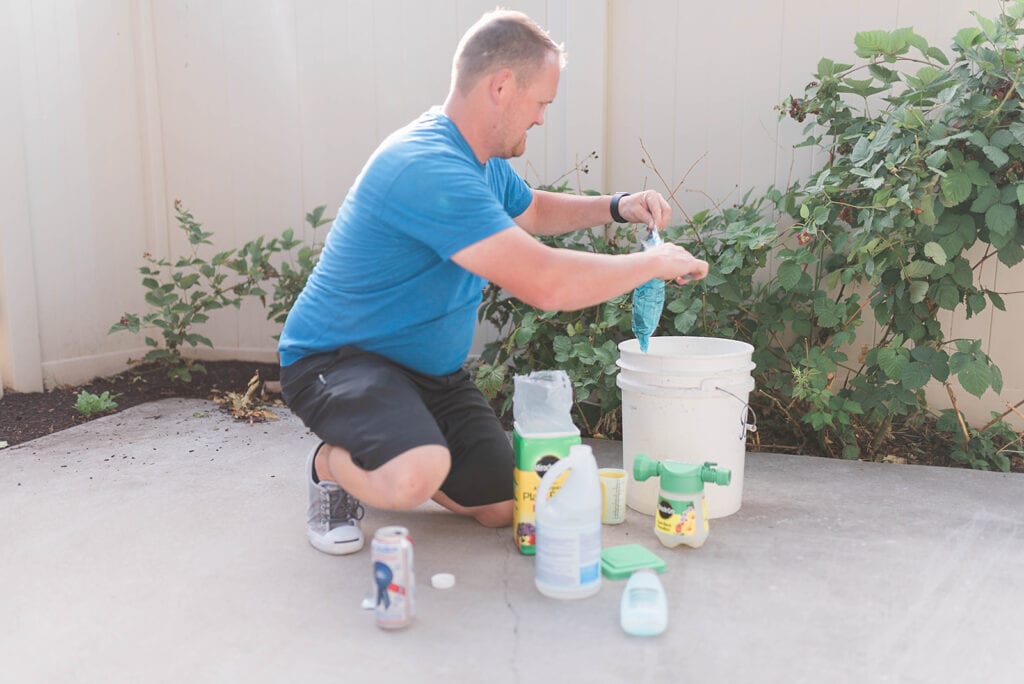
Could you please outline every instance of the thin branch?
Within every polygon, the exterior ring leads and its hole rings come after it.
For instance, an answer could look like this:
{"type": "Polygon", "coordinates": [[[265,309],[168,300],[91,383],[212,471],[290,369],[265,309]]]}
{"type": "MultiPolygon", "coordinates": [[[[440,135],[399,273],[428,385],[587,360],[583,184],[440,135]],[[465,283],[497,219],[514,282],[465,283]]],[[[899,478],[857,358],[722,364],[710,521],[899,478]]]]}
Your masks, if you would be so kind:
{"type": "Polygon", "coordinates": [[[944,384],[951,401],[964,437],[964,447],[966,449],[970,440],[970,434],[963,417],[962,413],[958,407],[958,403],[954,392],[950,383],[946,382],[944,384]]]}
{"type": "MultiPolygon", "coordinates": [[[[680,210],[688,223],[693,223],[691,217],[676,197],[676,193],[685,182],[688,176],[693,169],[703,158],[707,156],[707,151],[693,163],[673,190],[671,189],[667,181],[658,169],[654,162],[652,157],[641,138],[639,142],[651,169],[656,174],[666,190],[669,194],[669,198],[673,201],[680,210]]],[[[698,234],[698,242],[700,238],[698,234]]]]}
{"type": "Polygon", "coordinates": [[[1024,404],[1024,399],[1011,406],[1008,402],[1007,404],[1008,409],[998,416],[995,417],[980,429],[980,432],[984,432],[1011,413],[1014,413],[1023,418],[1024,418],[1024,415],[1017,409],[1024,404]]]}

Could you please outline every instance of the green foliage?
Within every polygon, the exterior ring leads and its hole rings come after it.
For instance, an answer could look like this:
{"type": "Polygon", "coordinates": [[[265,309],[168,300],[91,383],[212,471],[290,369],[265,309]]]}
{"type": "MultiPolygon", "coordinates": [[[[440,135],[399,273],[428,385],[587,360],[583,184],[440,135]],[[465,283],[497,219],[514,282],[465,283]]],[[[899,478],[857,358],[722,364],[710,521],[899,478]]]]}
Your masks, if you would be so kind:
{"type": "Polygon", "coordinates": [[[276,285],[267,315],[268,320],[283,324],[296,299],[304,287],[308,278],[319,259],[323,244],[317,233],[317,229],[332,222],[332,218],[323,218],[325,206],[318,206],[313,211],[306,214],[305,219],[312,231],[313,237],[311,244],[306,244],[294,237],[294,231],[289,228],[284,231],[277,245],[282,253],[294,258],[294,263],[286,259],[281,262],[276,285]]]}
{"type": "MultiPolygon", "coordinates": [[[[979,27],[958,32],[950,56],[910,30],[859,32],[854,39],[860,64],[840,64],[824,58],[802,95],[785,100],[781,114],[806,123],[804,146],[819,147],[826,162],[820,170],[783,192],[773,189],[754,199],[749,193],[735,206],[698,213],[684,225],[666,228],[665,239],[681,242],[711,266],[708,277],[692,286],[667,288],[666,305],[657,334],[736,337],[754,344],[758,398],[827,455],[853,458],[880,448],[896,421],[918,420],[928,411],[923,387],[943,382],[954,406],[941,412],[936,426],[964,445],[949,456],[974,467],[1009,469],[1008,448],[1019,440],[999,416],[981,429],[970,427],[956,405],[954,383],[973,396],[1002,390],[1002,376],[977,339],[947,339],[939,318],[954,310],[971,318],[991,305],[1004,311],[1003,295],[986,287],[980,275],[993,258],[1010,267],[1024,260],[1024,232],[1018,228],[1024,212],[1024,134],[1020,89],[1024,55],[1018,47],[1024,2],[1016,1],[996,21],[977,16],[979,27]],[[866,324],[876,327],[873,343],[855,350],[857,328],[866,324]]],[[[497,326],[502,337],[485,348],[476,376],[485,390],[510,402],[510,375],[543,368],[564,368],[577,391],[577,424],[591,434],[615,434],[620,396],[614,382],[617,342],[630,337],[630,296],[579,312],[545,313],[520,304],[492,286],[486,291],[479,317],[497,326]]],[[[635,250],[636,236],[627,228],[548,239],[554,246],[614,253],[635,250]]]]}
{"type": "Polygon", "coordinates": [[[104,391],[99,396],[82,389],[77,396],[75,406],[76,411],[85,416],[89,416],[115,409],[118,404],[113,400],[120,394],[111,395],[109,391],[104,391]]]}
{"type": "MultiPolygon", "coordinates": [[[[145,343],[150,349],[141,360],[162,365],[170,377],[188,382],[193,372],[205,372],[203,365],[182,355],[183,348],[201,345],[213,348],[213,344],[207,337],[195,331],[195,326],[208,322],[211,312],[227,307],[239,308],[246,297],[257,297],[266,307],[268,294],[264,287],[265,281],[272,280],[276,283],[268,310],[268,319],[282,323],[319,257],[321,244],[315,240],[308,246],[295,238],[292,229],[285,230],[280,238],[267,239],[262,236],[246,243],[240,248],[218,252],[208,259],[200,255],[201,245],[212,245],[212,233],[204,230],[179,200],[175,202],[176,219],[190,246],[190,253],[172,262],[144,254],[147,264],[140,268],[146,303],[153,309],[147,314],[127,313],[108,332],[127,331],[138,335],[143,329],[157,329],[160,339],[146,334],[145,343]],[[270,262],[273,255],[283,252],[290,256],[295,253],[295,262],[283,260],[278,269],[270,262]]],[[[322,205],[306,215],[306,220],[314,231],[325,223],[322,205]]]]}
{"type": "MultiPolygon", "coordinates": [[[[476,383],[488,397],[502,396],[504,412],[511,406],[512,376],[540,369],[561,369],[566,371],[574,385],[574,422],[591,435],[615,435],[618,429],[618,407],[622,400],[615,384],[619,342],[631,337],[631,307],[629,295],[623,295],[598,306],[570,312],[544,312],[519,302],[491,283],[486,289],[477,319],[493,324],[501,338],[486,345],[476,369],[476,383]]],[[[554,247],[604,253],[625,253],[636,248],[636,237],[632,230],[619,226],[541,238],[543,242],[554,247]]],[[[568,186],[564,184],[556,187],[542,185],[541,189],[557,192],[569,192],[568,186]]]]}
{"type": "MultiPolygon", "coordinates": [[[[992,257],[1010,267],[1024,260],[1024,233],[1018,229],[1024,188],[1024,127],[1020,115],[1020,85],[1024,59],[1018,47],[1022,4],[1018,2],[994,22],[975,14],[981,28],[959,31],[949,56],[909,29],[864,32],[854,36],[861,64],[839,64],[823,58],[802,96],[784,101],[783,112],[799,122],[811,115],[803,145],[818,147],[829,161],[806,181],[789,189],[777,206],[796,221],[787,231],[798,239],[779,250],[774,295],[765,299],[784,310],[788,324],[775,332],[795,335],[797,341],[783,355],[762,353],[758,361],[764,384],[785,406],[797,409],[815,430],[825,430],[819,441],[848,447],[856,444],[855,426],[862,426],[882,438],[895,416],[907,416],[926,408],[922,387],[934,380],[948,385],[954,378],[965,391],[979,397],[989,390],[1001,392],[1002,376],[977,340],[947,339],[938,318],[943,311],[962,311],[969,319],[991,305],[1004,310],[1003,297],[982,285],[982,269],[992,257]],[[879,331],[874,345],[852,364],[845,353],[868,308],[879,331]],[[793,383],[797,369],[819,371],[802,382],[793,383]]],[[[1009,467],[979,436],[970,464],[1009,467]]],[[[939,421],[942,427],[960,433],[959,422],[939,421]]],[[[757,349],[765,349],[763,334],[752,338],[757,349]]]]}

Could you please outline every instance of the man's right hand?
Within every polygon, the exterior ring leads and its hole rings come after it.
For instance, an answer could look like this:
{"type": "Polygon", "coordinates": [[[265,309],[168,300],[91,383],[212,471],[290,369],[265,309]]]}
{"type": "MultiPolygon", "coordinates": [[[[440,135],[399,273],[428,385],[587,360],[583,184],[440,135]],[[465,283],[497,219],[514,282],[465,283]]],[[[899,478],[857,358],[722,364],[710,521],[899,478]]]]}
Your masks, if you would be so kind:
{"type": "Polygon", "coordinates": [[[678,245],[670,243],[666,243],[650,249],[644,253],[651,257],[659,260],[658,273],[657,277],[681,285],[704,278],[708,272],[708,263],[695,257],[686,249],[678,245]]]}

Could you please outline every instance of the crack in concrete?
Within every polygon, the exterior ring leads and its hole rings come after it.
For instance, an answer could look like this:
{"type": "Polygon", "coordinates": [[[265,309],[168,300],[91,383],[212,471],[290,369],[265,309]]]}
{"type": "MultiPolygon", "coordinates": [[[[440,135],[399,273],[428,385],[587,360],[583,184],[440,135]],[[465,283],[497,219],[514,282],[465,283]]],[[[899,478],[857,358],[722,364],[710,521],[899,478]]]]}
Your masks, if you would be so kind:
{"type": "MultiPolygon", "coordinates": [[[[510,590],[510,560],[516,553],[515,548],[510,549],[506,544],[505,561],[503,571],[502,584],[505,603],[513,618],[511,658],[510,667],[514,682],[520,682],[520,674],[518,669],[519,657],[519,633],[520,615],[513,603],[510,590]]],[[[502,537],[508,532],[504,529],[495,531],[496,536],[502,537]]]]}

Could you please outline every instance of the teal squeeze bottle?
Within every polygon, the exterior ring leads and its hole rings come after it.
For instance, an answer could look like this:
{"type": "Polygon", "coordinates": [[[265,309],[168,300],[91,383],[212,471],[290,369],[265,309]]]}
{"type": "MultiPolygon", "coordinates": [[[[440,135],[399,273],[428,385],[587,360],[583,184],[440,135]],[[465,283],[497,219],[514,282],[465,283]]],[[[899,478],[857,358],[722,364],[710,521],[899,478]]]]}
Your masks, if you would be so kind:
{"type": "Polygon", "coordinates": [[[625,633],[636,636],[654,636],[662,633],[667,628],[667,602],[665,592],[656,573],[650,569],[645,568],[635,571],[631,576],[623,592],[620,608],[620,623],[625,633]]]}

